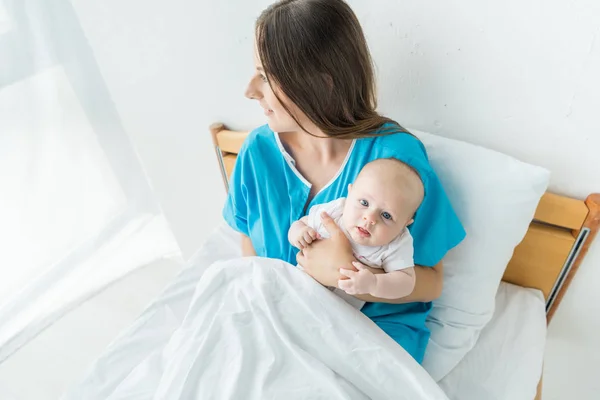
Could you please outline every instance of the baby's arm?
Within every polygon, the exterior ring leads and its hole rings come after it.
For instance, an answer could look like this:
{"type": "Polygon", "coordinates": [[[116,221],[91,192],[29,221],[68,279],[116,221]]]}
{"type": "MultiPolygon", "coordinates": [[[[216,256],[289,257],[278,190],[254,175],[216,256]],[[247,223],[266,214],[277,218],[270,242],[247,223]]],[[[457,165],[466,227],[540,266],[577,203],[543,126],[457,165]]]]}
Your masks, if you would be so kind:
{"type": "Polygon", "coordinates": [[[385,251],[382,260],[382,265],[383,269],[387,273],[374,274],[363,265],[357,262],[353,263],[358,271],[345,270],[340,272],[351,279],[346,280],[340,280],[338,285],[348,293],[357,295],[364,294],[369,294],[377,298],[386,299],[396,299],[408,296],[412,293],[415,287],[416,277],[414,266],[414,255],[413,240],[410,233],[407,229],[403,234],[393,241],[385,251]]]}
{"type": "Polygon", "coordinates": [[[307,225],[308,217],[304,216],[299,220],[295,221],[291,226],[288,232],[288,240],[291,244],[299,249],[303,249],[309,245],[315,240],[319,238],[318,233],[312,228],[307,225]]]}
{"type": "Polygon", "coordinates": [[[412,293],[415,286],[415,273],[413,267],[405,269],[382,274],[376,274],[376,286],[370,294],[376,297],[390,299],[405,297],[412,293]]]}
{"type": "Polygon", "coordinates": [[[338,281],[338,286],[349,294],[353,295],[360,294],[369,294],[377,298],[395,299],[407,296],[412,292],[415,286],[415,275],[414,268],[408,268],[391,272],[378,274],[374,274],[365,267],[362,263],[354,262],[353,264],[358,271],[343,269],[339,272],[350,279],[338,281]]]}

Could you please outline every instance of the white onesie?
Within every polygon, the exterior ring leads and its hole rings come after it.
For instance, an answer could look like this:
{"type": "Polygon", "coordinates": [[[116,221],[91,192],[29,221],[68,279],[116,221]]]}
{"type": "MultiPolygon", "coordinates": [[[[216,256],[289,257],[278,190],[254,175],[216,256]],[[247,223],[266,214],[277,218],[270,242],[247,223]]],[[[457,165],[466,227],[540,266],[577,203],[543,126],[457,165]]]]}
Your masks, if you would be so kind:
{"type": "MultiPolygon", "coordinates": [[[[391,242],[386,245],[380,246],[365,246],[354,242],[350,235],[342,225],[342,218],[345,198],[341,198],[330,202],[313,206],[309,211],[307,218],[307,226],[312,227],[322,238],[328,238],[329,234],[323,224],[320,216],[323,211],[327,212],[347,236],[352,246],[355,258],[362,263],[370,267],[383,269],[386,273],[414,267],[413,254],[413,239],[408,229],[405,228],[403,232],[391,242]]],[[[330,288],[334,292],[356,308],[360,309],[366,303],[338,288],[330,288]]]]}

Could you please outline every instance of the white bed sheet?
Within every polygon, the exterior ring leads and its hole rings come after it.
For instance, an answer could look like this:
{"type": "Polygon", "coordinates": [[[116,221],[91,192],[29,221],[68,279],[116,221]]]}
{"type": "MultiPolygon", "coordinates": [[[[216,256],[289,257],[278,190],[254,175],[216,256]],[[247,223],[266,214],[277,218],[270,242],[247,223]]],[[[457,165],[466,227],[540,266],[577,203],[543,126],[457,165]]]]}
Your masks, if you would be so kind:
{"type": "Polygon", "coordinates": [[[538,290],[528,289],[502,282],[496,296],[496,308],[493,318],[482,332],[475,346],[456,367],[439,384],[451,400],[531,400],[535,397],[537,385],[542,373],[546,331],[545,305],[542,293],[538,290]]]}
{"type": "MultiPolygon", "coordinates": [[[[451,399],[493,399],[530,400],[534,397],[537,383],[541,374],[546,329],[543,299],[540,292],[502,283],[496,297],[497,308],[494,317],[482,334],[476,346],[452,372],[439,383],[451,399]]],[[[70,323],[57,323],[0,366],[0,393],[10,393],[15,400],[44,399],[56,399],[65,387],[81,378],[82,370],[103,351],[90,337],[90,329],[80,329],[89,322],[89,314],[75,310],[65,317],[70,323]],[[51,362],[55,358],[52,368],[40,368],[39,363],[51,362]],[[26,368],[27,362],[38,364],[36,368],[26,368]],[[57,356],[71,363],[56,362],[57,356]],[[50,379],[46,374],[51,369],[50,379]],[[78,325],[80,330],[73,331],[78,325]]],[[[239,253],[237,235],[225,225],[221,225],[193,258],[192,262],[202,261],[207,265],[213,261],[237,257],[239,253]]],[[[118,325],[125,327],[138,317],[141,304],[138,304],[137,312],[130,312],[125,316],[116,307],[115,299],[127,292],[142,286],[134,279],[128,279],[129,285],[120,284],[119,290],[110,290],[90,302],[107,311],[112,307],[115,311],[114,318],[120,320],[118,325]]],[[[178,269],[168,272],[163,268],[150,273],[146,278],[158,281],[151,291],[154,295],[178,269]]],[[[150,302],[148,293],[141,302],[150,302]]]]}

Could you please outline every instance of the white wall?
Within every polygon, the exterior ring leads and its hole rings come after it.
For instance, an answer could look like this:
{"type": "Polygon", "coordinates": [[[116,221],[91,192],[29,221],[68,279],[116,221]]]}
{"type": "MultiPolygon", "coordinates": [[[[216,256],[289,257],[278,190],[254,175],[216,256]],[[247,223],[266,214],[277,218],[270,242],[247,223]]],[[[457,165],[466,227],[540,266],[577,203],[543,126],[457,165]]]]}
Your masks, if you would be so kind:
{"type": "MultiPolygon", "coordinates": [[[[553,1],[388,1],[370,2],[350,0],[363,24],[378,68],[380,85],[380,109],[407,126],[487,146],[552,170],[551,191],[581,198],[594,191],[600,191],[600,173],[594,154],[600,146],[600,137],[594,113],[600,107],[600,3],[595,0],[553,1]]],[[[259,107],[243,97],[243,88],[252,72],[252,38],[254,18],[270,1],[245,1],[209,2],[141,0],[92,2],[71,0],[93,49],[125,127],[132,138],[186,257],[190,256],[219,221],[224,192],[207,129],[211,122],[222,121],[237,129],[249,129],[263,123],[259,107]]],[[[600,361],[600,349],[594,336],[600,329],[600,293],[594,285],[600,281],[600,243],[594,244],[549,328],[545,382],[545,400],[570,398],[575,391],[581,399],[594,397],[600,389],[600,382],[594,374],[600,361]]]]}

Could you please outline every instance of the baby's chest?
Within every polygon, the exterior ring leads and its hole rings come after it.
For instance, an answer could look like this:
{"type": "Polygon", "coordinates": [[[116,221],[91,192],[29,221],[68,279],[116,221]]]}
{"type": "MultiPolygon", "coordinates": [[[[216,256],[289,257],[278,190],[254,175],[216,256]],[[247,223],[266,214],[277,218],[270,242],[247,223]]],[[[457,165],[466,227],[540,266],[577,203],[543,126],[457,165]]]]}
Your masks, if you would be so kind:
{"type": "Polygon", "coordinates": [[[383,262],[383,252],[379,249],[371,248],[364,246],[360,246],[353,243],[353,250],[354,256],[357,260],[366,265],[373,268],[382,268],[383,262]]]}

